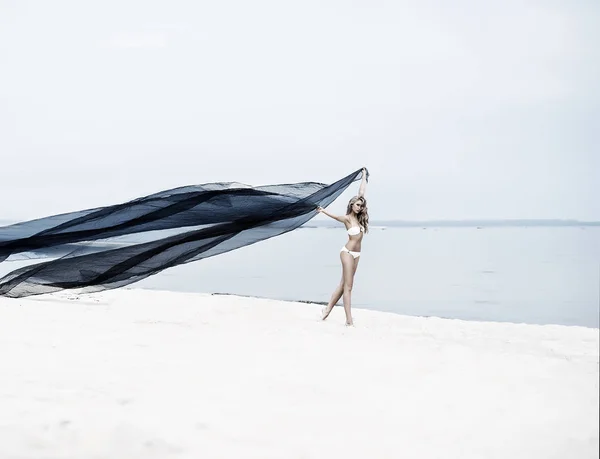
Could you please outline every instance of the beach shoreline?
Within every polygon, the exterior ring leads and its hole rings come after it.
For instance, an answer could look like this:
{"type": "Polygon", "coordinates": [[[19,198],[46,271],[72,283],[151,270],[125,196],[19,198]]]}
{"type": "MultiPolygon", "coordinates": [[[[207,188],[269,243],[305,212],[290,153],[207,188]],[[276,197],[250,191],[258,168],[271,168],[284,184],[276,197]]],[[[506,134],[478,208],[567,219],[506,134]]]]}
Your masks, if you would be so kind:
{"type": "Polygon", "coordinates": [[[598,456],[598,329],[563,325],[536,325],[405,316],[396,313],[354,309],[355,327],[345,327],[342,307],[336,307],[327,322],[319,320],[321,305],[218,294],[205,294],[135,289],[120,289],[91,294],[67,292],[21,299],[0,298],[0,343],[3,376],[0,380],[0,458],[93,457],[101,458],[162,457],[245,458],[405,457],[426,458],[590,458],[598,456]]]}

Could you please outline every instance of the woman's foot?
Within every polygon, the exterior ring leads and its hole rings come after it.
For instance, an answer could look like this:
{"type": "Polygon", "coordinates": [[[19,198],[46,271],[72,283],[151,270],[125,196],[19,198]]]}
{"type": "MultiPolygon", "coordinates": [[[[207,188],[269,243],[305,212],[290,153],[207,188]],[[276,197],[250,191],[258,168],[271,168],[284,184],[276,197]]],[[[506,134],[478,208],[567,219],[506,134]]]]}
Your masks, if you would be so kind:
{"type": "Polygon", "coordinates": [[[348,321],[348,319],[345,324],[348,327],[354,327],[354,325],[353,320],[348,321]]]}
{"type": "Polygon", "coordinates": [[[330,309],[328,306],[324,306],[326,307],[322,308],[321,315],[321,320],[326,320],[329,315],[331,311],[331,307],[330,309]]]}

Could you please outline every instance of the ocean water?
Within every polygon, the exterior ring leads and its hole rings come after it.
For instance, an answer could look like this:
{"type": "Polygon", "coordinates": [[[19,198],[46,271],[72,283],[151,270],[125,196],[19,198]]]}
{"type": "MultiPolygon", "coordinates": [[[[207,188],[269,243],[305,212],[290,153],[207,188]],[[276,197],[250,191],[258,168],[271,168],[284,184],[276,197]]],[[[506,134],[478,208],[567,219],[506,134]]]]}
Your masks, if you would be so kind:
{"type": "MultiPolygon", "coordinates": [[[[590,327],[599,327],[600,289],[600,227],[532,227],[472,228],[374,228],[365,236],[353,291],[353,306],[410,315],[521,323],[576,325],[590,327]]],[[[234,294],[288,300],[327,302],[333,290],[341,278],[339,251],[346,241],[345,231],[341,228],[303,228],[269,240],[212,258],[174,268],[134,285],[143,288],[234,294]]]]}
{"type": "MultiPolygon", "coordinates": [[[[600,227],[471,227],[455,228],[373,227],[365,237],[353,291],[353,306],[363,308],[417,316],[431,316],[460,319],[522,323],[576,325],[598,328],[600,324],[600,227]]],[[[342,226],[335,228],[302,228],[268,240],[211,258],[176,267],[132,285],[136,288],[243,295],[277,299],[326,303],[341,277],[339,250],[348,239],[342,226]]],[[[0,263],[0,276],[25,264],[17,261],[0,263]]]]}

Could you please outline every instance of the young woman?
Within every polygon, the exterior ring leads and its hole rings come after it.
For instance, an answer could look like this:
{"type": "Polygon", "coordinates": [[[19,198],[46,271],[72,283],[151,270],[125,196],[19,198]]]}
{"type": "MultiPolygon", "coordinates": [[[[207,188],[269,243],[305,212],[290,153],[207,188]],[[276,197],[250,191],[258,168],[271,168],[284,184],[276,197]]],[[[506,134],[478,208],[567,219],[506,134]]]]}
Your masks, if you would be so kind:
{"type": "Polygon", "coordinates": [[[351,295],[354,277],[358,264],[361,251],[361,244],[364,234],[368,232],[368,213],[365,195],[367,179],[367,173],[365,168],[362,169],[362,179],[358,194],[349,201],[345,216],[335,216],[319,206],[318,211],[344,224],[348,234],[348,241],[340,252],[340,256],[342,267],[342,278],[340,283],[334,291],[328,304],[323,310],[322,315],[322,320],[326,320],[333,308],[343,295],[343,302],[346,318],[346,326],[353,326],[353,321],[351,313],[351,295]]]}

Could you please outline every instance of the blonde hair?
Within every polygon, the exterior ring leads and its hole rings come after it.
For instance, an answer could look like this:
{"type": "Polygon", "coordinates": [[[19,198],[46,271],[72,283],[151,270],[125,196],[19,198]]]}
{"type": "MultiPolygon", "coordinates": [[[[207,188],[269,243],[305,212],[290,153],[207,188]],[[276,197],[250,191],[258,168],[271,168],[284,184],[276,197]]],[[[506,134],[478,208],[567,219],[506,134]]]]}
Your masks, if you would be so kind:
{"type": "Polygon", "coordinates": [[[352,214],[352,206],[359,200],[363,202],[363,207],[361,211],[357,214],[357,218],[360,225],[364,228],[364,232],[367,233],[368,229],[369,218],[366,199],[364,197],[356,196],[351,198],[347,206],[346,216],[352,214]]]}

